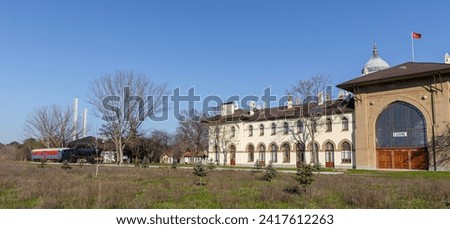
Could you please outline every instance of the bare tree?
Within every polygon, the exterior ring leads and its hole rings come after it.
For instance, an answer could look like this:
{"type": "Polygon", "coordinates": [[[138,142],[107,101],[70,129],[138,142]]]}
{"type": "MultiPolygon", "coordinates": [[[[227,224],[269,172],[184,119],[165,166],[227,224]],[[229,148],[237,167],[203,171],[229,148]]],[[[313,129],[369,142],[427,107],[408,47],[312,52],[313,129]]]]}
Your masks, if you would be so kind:
{"type": "MultiPolygon", "coordinates": [[[[219,120],[214,121],[212,120],[208,121],[209,125],[209,134],[211,135],[209,144],[213,145],[214,149],[214,153],[222,154],[223,156],[223,165],[225,166],[228,159],[228,146],[231,142],[231,138],[230,127],[222,118],[219,120]]],[[[221,161],[217,161],[218,164],[221,161]]]]}
{"type": "Polygon", "coordinates": [[[54,105],[49,107],[45,106],[37,108],[27,117],[25,125],[25,134],[32,138],[37,139],[42,142],[45,146],[50,147],[66,147],[75,135],[79,135],[81,132],[81,128],[77,128],[73,123],[74,115],[73,109],[69,107],[64,108],[54,105]]]}
{"type": "Polygon", "coordinates": [[[206,151],[208,146],[208,125],[200,120],[200,114],[197,110],[193,109],[189,111],[184,110],[182,113],[186,118],[185,122],[180,120],[177,128],[176,133],[177,144],[180,146],[182,151],[188,151],[192,152],[196,154],[206,151]]]}
{"type": "Polygon", "coordinates": [[[6,145],[0,144],[0,160],[10,160],[23,161],[31,159],[30,150],[29,150],[22,144],[16,141],[13,141],[6,145]]]}
{"type": "MultiPolygon", "coordinates": [[[[318,155],[314,152],[317,152],[315,141],[316,137],[321,131],[317,126],[323,126],[324,108],[318,105],[326,99],[323,95],[325,89],[330,83],[330,77],[323,75],[316,75],[309,79],[297,81],[291,88],[287,90],[288,94],[297,98],[301,101],[299,114],[296,123],[290,131],[297,144],[298,144],[306,150],[309,142],[311,142],[312,150],[312,162],[316,164],[318,162],[318,155]],[[322,94],[322,96],[318,95],[322,94]]],[[[300,158],[299,152],[297,150],[297,157],[300,158]]],[[[325,96],[331,96],[328,92],[325,96]]]]}
{"type": "Polygon", "coordinates": [[[150,81],[149,78],[142,74],[136,74],[132,72],[117,72],[113,74],[106,74],[99,79],[94,81],[90,89],[88,102],[94,106],[95,113],[104,122],[101,128],[101,134],[111,139],[115,145],[119,164],[123,163],[123,151],[130,140],[138,135],[141,125],[147,117],[151,117],[155,115],[163,109],[163,102],[165,91],[165,86],[161,85],[157,85],[150,81]]]}
{"type": "Polygon", "coordinates": [[[172,135],[165,131],[159,130],[155,130],[151,132],[151,134],[146,141],[145,148],[146,155],[149,161],[152,162],[159,162],[161,157],[164,153],[169,151],[172,145],[172,141],[173,135],[172,135]]]}

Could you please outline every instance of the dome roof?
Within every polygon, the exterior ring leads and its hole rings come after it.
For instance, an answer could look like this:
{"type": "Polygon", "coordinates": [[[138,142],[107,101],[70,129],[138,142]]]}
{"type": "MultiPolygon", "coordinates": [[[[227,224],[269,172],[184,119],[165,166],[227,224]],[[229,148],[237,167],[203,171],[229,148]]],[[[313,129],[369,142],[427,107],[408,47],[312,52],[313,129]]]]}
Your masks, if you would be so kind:
{"type": "Polygon", "coordinates": [[[378,51],[376,45],[377,44],[374,44],[373,51],[373,55],[369,61],[365,64],[363,69],[362,70],[362,74],[364,75],[381,70],[385,69],[390,67],[389,64],[380,57],[379,58],[378,51]]]}

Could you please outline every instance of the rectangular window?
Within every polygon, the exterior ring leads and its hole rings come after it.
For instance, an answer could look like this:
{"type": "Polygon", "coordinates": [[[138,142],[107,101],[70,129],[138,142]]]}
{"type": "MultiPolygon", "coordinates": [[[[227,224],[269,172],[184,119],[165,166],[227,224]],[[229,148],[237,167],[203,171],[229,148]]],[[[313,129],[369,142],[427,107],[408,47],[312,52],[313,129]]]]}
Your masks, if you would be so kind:
{"type": "Polygon", "coordinates": [[[343,150],[345,151],[342,151],[342,163],[351,163],[351,151],[347,150],[343,150]]]}
{"type": "Polygon", "coordinates": [[[342,121],[342,131],[348,131],[349,129],[349,125],[347,117],[346,119],[345,117],[342,121]]]}
{"type": "Polygon", "coordinates": [[[326,130],[327,132],[331,132],[332,130],[332,120],[331,119],[327,119],[326,122],[326,130]]]}

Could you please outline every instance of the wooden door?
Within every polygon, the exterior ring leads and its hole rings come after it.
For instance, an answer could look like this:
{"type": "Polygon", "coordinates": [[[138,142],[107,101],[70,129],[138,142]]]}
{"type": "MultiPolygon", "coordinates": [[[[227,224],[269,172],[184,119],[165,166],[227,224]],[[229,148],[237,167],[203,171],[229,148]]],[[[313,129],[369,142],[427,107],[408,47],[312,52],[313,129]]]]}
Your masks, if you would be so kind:
{"type": "Polygon", "coordinates": [[[326,151],[325,154],[325,160],[326,158],[325,166],[328,168],[334,168],[334,151],[326,151]]]}
{"type": "Polygon", "coordinates": [[[231,166],[235,166],[236,164],[236,158],[235,160],[236,157],[235,152],[232,151],[230,157],[230,164],[231,166]]]}
{"type": "Polygon", "coordinates": [[[425,170],[428,168],[427,157],[428,151],[424,148],[395,148],[391,149],[377,149],[377,167],[383,169],[420,169],[425,170]]]}

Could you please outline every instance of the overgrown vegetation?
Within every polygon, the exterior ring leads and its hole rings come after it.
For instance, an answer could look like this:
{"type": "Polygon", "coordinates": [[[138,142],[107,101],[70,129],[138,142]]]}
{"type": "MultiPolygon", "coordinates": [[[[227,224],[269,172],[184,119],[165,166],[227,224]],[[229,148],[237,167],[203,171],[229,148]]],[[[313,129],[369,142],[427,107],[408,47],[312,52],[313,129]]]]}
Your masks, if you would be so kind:
{"type": "Polygon", "coordinates": [[[312,165],[312,169],[317,172],[320,173],[321,170],[322,172],[323,167],[321,163],[315,163],[312,165]]]}
{"type": "Polygon", "coordinates": [[[46,160],[42,160],[38,165],[38,168],[45,168],[47,165],[46,161],[47,162],[46,160]]]}
{"type": "Polygon", "coordinates": [[[67,170],[72,169],[72,167],[68,161],[64,161],[62,165],[61,164],[61,169],[67,170]]]}
{"type": "Polygon", "coordinates": [[[306,194],[308,187],[312,184],[314,180],[313,175],[313,171],[317,169],[318,168],[315,168],[309,164],[302,164],[298,169],[294,178],[297,183],[294,185],[288,186],[286,189],[287,192],[295,194],[306,194]]]}
{"type": "Polygon", "coordinates": [[[236,171],[216,170],[208,174],[208,186],[191,185],[200,179],[192,174],[192,168],[171,170],[170,174],[165,168],[151,168],[143,169],[132,166],[126,167],[100,166],[102,171],[96,179],[91,179],[95,169],[93,165],[76,166],[62,173],[59,165],[48,164],[46,169],[39,169],[36,165],[23,162],[0,162],[0,208],[31,208],[110,209],[118,208],[131,209],[162,209],[175,208],[190,209],[194,208],[251,209],[318,208],[322,209],[337,208],[397,208],[418,208],[425,209],[450,208],[450,172],[396,172],[374,171],[351,171],[342,175],[313,174],[314,181],[308,188],[308,195],[292,195],[282,189],[293,183],[295,174],[279,172],[271,182],[263,182],[256,180],[252,171],[236,171]]]}

